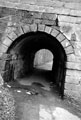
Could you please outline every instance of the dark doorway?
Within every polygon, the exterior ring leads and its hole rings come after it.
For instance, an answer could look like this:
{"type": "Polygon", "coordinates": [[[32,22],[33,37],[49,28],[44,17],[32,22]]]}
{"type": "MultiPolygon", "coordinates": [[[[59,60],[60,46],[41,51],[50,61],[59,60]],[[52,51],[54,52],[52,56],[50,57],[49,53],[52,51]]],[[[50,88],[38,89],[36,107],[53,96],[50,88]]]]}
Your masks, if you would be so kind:
{"type": "MultiPolygon", "coordinates": [[[[44,72],[48,78],[49,82],[52,82],[54,86],[55,85],[56,85],[61,96],[63,97],[64,93],[65,74],[66,72],[65,65],[66,67],[66,55],[64,49],[58,40],[52,36],[46,33],[42,32],[29,32],[31,33],[27,33],[17,38],[12,44],[9,48],[7,52],[8,54],[12,54],[12,56],[16,56],[15,59],[12,60],[8,62],[11,67],[11,63],[14,66],[12,71],[16,71],[15,74],[16,77],[14,78],[21,77],[22,77],[30,75],[36,71],[40,71],[40,70],[35,68],[34,63],[35,56],[36,52],[42,50],[40,49],[45,49],[50,51],[53,55],[53,60],[52,69],[50,70],[42,70],[42,72],[44,72]]],[[[6,66],[5,69],[8,69],[6,66]]]]}

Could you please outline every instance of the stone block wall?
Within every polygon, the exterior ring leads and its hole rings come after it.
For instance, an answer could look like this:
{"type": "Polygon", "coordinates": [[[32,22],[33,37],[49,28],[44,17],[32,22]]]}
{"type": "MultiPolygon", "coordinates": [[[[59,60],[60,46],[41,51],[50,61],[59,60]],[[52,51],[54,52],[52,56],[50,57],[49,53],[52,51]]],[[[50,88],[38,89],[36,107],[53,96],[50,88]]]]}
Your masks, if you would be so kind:
{"type": "Polygon", "coordinates": [[[44,31],[54,36],[57,36],[57,38],[61,43],[61,44],[64,48],[67,54],[66,72],[65,85],[65,94],[66,94],[78,100],[80,100],[81,98],[81,0],[37,0],[3,0],[5,1],[0,0],[0,44],[0,57],[1,55],[0,62],[0,72],[2,72],[2,68],[4,68],[5,60],[7,57],[5,58],[6,55],[5,54],[3,55],[9,46],[14,40],[16,38],[22,34],[26,32],[39,30],[40,31],[44,31]],[[2,55],[4,56],[2,60],[2,55]],[[59,34],[59,30],[61,34],[59,34]],[[67,46],[69,46],[68,48],[67,50],[67,46]],[[30,26],[31,24],[31,28],[30,26]]]}

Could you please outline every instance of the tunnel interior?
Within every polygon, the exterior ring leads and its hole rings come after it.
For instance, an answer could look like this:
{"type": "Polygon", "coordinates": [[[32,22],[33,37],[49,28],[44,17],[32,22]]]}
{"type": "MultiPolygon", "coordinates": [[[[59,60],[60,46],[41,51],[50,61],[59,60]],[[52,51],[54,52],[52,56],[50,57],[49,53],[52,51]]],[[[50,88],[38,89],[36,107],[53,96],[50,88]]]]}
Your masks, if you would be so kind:
{"type": "Polygon", "coordinates": [[[65,80],[66,68],[65,70],[66,62],[66,55],[64,49],[58,40],[52,36],[44,32],[31,32],[22,35],[15,40],[8,49],[7,52],[7,54],[11,54],[12,55],[12,59],[6,61],[5,70],[9,71],[3,76],[11,76],[8,78],[9,77],[4,77],[4,81],[8,82],[14,80],[12,81],[16,81],[19,78],[23,78],[29,76],[31,76],[33,74],[40,77],[40,76],[45,77],[48,82],[51,83],[52,81],[52,84],[57,86],[59,92],[63,97],[64,93],[64,86],[65,80]],[[42,68],[40,64],[39,64],[40,62],[36,63],[38,62],[36,61],[41,61],[41,59],[40,57],[42,57],[42,61],[44,62],[41,62],[43,64],[44,63],[44,65],[50,61],[51,67],[52,68],[48,67],[47,69],[42,68]],[[44,55],[42,51],[43,56],[43,58],[41,54],[40,56],[40,51],[44,49],[45,53],[44,55]],[[39,54],[37,58],[36,59],[36,55],[39,51],[39,54]],[[46,53],[47,55],[48,53],[47,58],[45,56],[46,53]],[[49,51],[50,52],[47,52],[45,51],[49,51]],[[52,55],[50,55],[51,52],[52,55]],[[48,61],[44,60],[47,59],[47,60],[48,61]],[[40,65],[37,65],[38,64],[40,65]],[[38,66],[40,67],[37,67],[38,66]]]}

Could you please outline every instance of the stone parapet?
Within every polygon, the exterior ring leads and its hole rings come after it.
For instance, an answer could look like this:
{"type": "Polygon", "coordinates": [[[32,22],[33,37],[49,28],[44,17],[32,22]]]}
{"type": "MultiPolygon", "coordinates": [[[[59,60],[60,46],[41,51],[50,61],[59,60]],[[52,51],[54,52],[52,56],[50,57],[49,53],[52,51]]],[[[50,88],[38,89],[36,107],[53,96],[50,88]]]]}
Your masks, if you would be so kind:
{"type": "Polygon", "coordinates": [[[5,1],[0,0],[0,6],[3,7],[13,8],[18,9],[32,11],[42,12],[51,13],[61,14],[73,16],[81,16],[81,6],[80,8],[81,4],[81,1],[77,0],[77,3],[76,1],[72,1],[72,3],[70,0],[66,1],[62,0],[64,1],[54,0],[56,1],[48,0],[49,1],[43,0],[39,1],[35,0],[22,0],[24,1],[20,0],[6,0],[8,1],[4,0],[5,1]]]}

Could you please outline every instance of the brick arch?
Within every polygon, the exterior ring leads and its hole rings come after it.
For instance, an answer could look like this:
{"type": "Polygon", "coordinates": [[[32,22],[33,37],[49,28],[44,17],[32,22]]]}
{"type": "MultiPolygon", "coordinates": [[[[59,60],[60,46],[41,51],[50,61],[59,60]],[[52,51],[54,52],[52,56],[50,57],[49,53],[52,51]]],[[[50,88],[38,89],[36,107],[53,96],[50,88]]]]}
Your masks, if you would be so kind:
{"type": "Polygon", "coordinates": [[[55,28],[54,28],[41,24],[36,25],[38,24],[30,24],[32,25],[28,24],[26,25],[19,26],[18,32],[17,29],[15,32],[13,27],[12,27],[10,32],[5,35],[2,39],[2,43],[0,45],[0,52],[2,53],[6,53],[6,52],[8,48],[12,43],[14,41],[15,41],[16,38],[25,33],[29,32],[34,31],[34,32],[39,31],[45,32],[53,36],[60,42],[64,49],[66,53],[66,55],[73,53],[73,48],[70,42],[63,34],[64,33],[62,33],[58,30],[55,28]]]}

